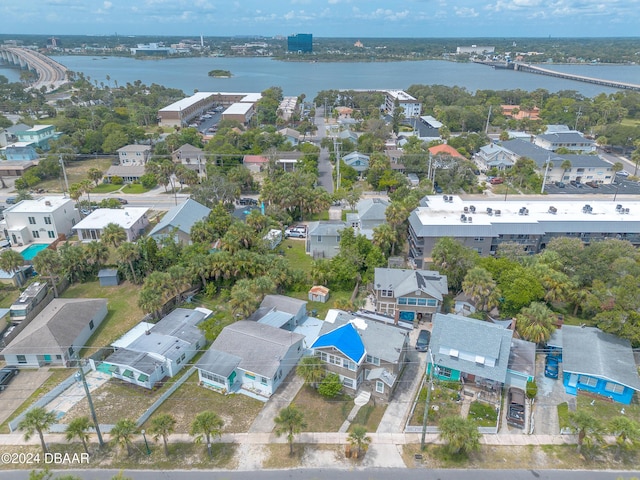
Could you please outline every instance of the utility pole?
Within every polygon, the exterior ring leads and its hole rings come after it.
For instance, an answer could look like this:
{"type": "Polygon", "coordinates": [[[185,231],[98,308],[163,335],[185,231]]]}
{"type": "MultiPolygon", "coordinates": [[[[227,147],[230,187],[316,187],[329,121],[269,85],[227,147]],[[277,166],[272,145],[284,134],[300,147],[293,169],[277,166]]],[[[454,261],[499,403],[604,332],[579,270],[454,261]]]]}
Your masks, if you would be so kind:
{"type": "Polygon", "coordinates": [[[485,127],[485,134],[488,134],[490,119],[492,111],[492,105],[490,105],[485,127]]]}
{"type": "Polygon", "coordinates": [[[424,451],[426,446],[426,435],[428,415],[429,410],[430,406],[430,401],[431,391],[433,387],[433,372],[436,367],[433,356],[429,347],[427,351],[429,357],[427,361],[427,367],[429,367],[429,360],[431,360],[431,367],[429,370],[429,374],[427,384],[427,392],[423,417],[421,441],[421,450],[424,451]]]}
{"type": "Polygon", "coordinates": [[[544,191],[546,183],[547,176],[550,164],[551,164],[550,156],[549,156],[547,161],[546,164],[545,172],[543,178],[542,186],[541,190],[541,194],[544,194],[544,191]]]}
{"type": "Polygon", "coordinates": [[[76,354],[76,358],[78,365],[79,372],[87,398],[89,407],[96,432],[100,448],[104,447],[104,442],[101,433],[97,417],[88,385],[86,379],[83,368],[80,358],[76,354]]]}
{"type": "Polygon", "coordinates": [[[69,185],[63,158],[61,153],[59,156],[59,161],[60,165],[61,165],[65,183],[66,188],[66,192],[70,194],[69,185]]]}
{"type": "Polygon", "coordinates": [[[340,188],[340,181],[341,183],[340,174],[340,164],[341,160],[340,155],[340,144],[337,139],[337,138],[338,137],[334,138],[334,150],[336,158],[336,166],[337,170],[336,175],[336,190],[337,192],[340,188]]]}

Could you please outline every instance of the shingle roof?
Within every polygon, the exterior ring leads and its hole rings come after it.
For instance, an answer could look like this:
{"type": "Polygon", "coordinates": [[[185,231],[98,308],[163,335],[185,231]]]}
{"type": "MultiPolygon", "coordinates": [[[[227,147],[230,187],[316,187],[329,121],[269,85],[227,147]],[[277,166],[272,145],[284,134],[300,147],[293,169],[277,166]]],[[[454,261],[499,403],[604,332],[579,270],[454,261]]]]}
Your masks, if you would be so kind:
{"type": "Polygon", "coordinates": [[[236,322],[224,328],[213,343],[211,349],[237,356],[242,359],[238,366],[244,370],[250,371],[272,379],[280,367],[281,362],[286,356],[291,347],[304,339],[302,335],[263,324],[245,320],[236,322]]]}
{"type": "Polygon", "coordinates": [[[393,290],[395,298],[417,291],[422,291],[434,298],[441,300],[448,292],[447,281],[447,277],[435,271],[404,269],[376,268],[374,275],[374,285],[376,289],[393,290]]]}
{"type": "Polygon", "coordinates": [[[328,235],[338,235],[340,231],[341,231],[347,227],[346,223],[341,221],[320,221],[316,222],[309,222],[309,235],[317,235],[321,236],[328,235]]]}
{"type": "Polygon", "coordinates": [[[261,303],[260,307],[274,308],[279,311],[286,312],[295,315],[309,302],[284,295],[266,295],[261,303]]]}
{"type": "Polygon", "coordinates": [[[491,323],[450,314],[434,314],[433,327],[430,348],[433,352],[435,364],[498,382],[504,383],[506,376],[513,332],[491,323]]]}
{"type": "Polygon", "coordinates": [[[102,309],[106,309],[107,299],[53,299],[13,340],[3,351],[3,354],[35,354],[59,352],[66,355],[67,350],[76,340],[80,331],[84,329],[88,324],[102,309]]]}
{"type": "Polygon", "coordinates": [[[611,334],[605,333],[594,327],[584,327],[563,325],[562,330],[563,371],[603,378],[626,386],[640,392],[640,381],[630,342],[611,334]]]}
{"type": "Polygon", "coordinates": [[[150,231],[149,236],[156,235],[166,228],[175,228],[189,235],[193,225],[198,221],[207,217],[212,210],[192,199],[188,199],[179,205],[173,207],[169,210],[158,224],[150,231]]]}
{"type": "Polygon", "coordinates": [[[243,359],[236,355],[210,348],[203,355],[200,360],[196,363],[196,367],[204,371],[220,375],[226,378],[236,369],[243,359]]]}
{"type": "Polygon", "coordinates": [[[367,198],[359,201],[356,207],[360,220],[377,220],[386,221],[385,211],[389,204],[386,200],[378,198],[367,198]]]}
{"type": "Polygon", "coordinates": [[[454,148],[447,144],[441,144],[428,148],[429,152],[433,155],[443,154],[447,154],[454,157],[464,159],[465,157],[461,154],[454,148]]]}
{"type": "Polygon", "coordinates": [[[514,154],[520,157],[526,157],[535,161],[539,168],[543,168],[547,161],[551,161],[555,167],[559,167],[564,160],[569,160],[574,168],[592,168],[597,167],[610,168],[611,164],[603,160],[597,155],[562,155],[549,151],[530,142],[519,139],[514,139],[502,142],[503,147],[514,154]]]}

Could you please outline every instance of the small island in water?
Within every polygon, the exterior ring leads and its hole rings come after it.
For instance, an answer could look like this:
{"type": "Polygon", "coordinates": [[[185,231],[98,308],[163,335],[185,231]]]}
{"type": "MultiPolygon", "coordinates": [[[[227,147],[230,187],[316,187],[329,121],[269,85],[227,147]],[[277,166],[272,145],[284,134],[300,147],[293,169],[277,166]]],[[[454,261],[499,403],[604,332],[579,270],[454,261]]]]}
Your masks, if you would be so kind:
{"type": "Polygon", "coordinates": [[[216,69],[208,72],[208,75],[212,77],[219,78],[228,78],[232,77],[232,73],[231,72],[227,70],[216,69]]]}

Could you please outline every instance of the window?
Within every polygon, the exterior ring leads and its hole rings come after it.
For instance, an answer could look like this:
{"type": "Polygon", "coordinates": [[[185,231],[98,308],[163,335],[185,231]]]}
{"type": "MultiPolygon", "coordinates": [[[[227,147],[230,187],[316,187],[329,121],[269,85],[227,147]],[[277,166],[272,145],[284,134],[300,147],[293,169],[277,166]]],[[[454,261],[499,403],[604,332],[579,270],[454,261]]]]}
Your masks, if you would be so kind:
{"type": "Polygon", "coordinates": [[[381,290],[381,296],[384,297],[393,297],[393,290],[381,290]]]}
{"type": "Polygon", "coordinates": [[[265,377],[261,377],[261,384],[266,385],[268,384],[268,379],[265,377]]]}
{"type": "Polygon", "coordinates": [[[417,299],[417,304],[420,306],[425,306],[427,303],[427,299],[422,298],[418,298],[420,299],[417,299]]]}
{"type": "Polygon", "coordinates": [[[612,393],[618,394],[622,394],[624,391],[624,386],[622,385],[611,382],[606,382],[605,386],[605,390],[612,393]]]}
{"type": "Polygon", "coordinates": [[[32,236],[35,238],[40,238],[39,233],[38,231],[34,230],[32,232],[32,236]]]}
{"type": "Polygon", "coordinates": [[[255,380],[256,376],[248,372],[245,372],[245,377],[250,379],[255,380]]]}
{"type": "Polygon", "coordinates": [[[342,358],[332,355],[328,355],[329,363],[339,366],[342,366],[342,358]]]}
{"type": "Polygon", "coordinates": [[[417,303],[417,299],[415,298],[408,298],[408,305],[416,305],[417,303]]]}
{"type": "Polygon", "coordinates": [[[52,223],[51,217],[45,217],[44,220],[45,224],[49,225],[53,224],[52,223]]]}
{"type": "Polygon", "coordinates": [[[69,357],[72,357],[74,353],[74,350],[73,346],[70,346],[68,350],[68,353],[69,357]]]}
{"type": "Polygon", "coordinates": [[[398,304],[401,305],[406,305],[407,303],[407,298],[398,298],[398,304]]]}
{"type": "Polygon", "coordinates": [[[452,370],[448,368],[444,367],[440,367],[436,366],[436,372],[440,377],[447,378],[451,378],[452,376],[452,370]]]}
{"type": "Polygon", "coordinates": [[[35,217],[29,216],[28,218],[29,224],[33,225],[37,224],[36,223],[35,217]]]}
{"type": "Polygon", "coordinates": [[[475,237],[474,240],[476,242],[484,242],[484,238],[482,237],[475,237]]]}
{"type": "Polygon", "coordinates": [[[317,243],[322,243],[322,236],[318,235],[317,238],[317,243]]]}
{"type": "Polygon", "coordinates": [[[356,369],[356,364],[349,360],[345,359],[344,358],[343,363],[344,368],[346,368],[352,371],[355,371],[356,369]]]}
{"type": "Polygon", "coordinates": [[[427,306],[437,306],[437,300],[435,299],[427,299],[427,306]]]}
{"type": "Polygon", "coordinates": [[[46,233],[48,233],[48,237],[51,238],[55,238],[55,232],[50,230],[46,233]]]}
{"type": "Polygon", "coordinates": [[[591,387],[595,387],[597,386],[598,380],[595,378],[583,375],[580,375],[579,380],[579,384],[591,387]]]}
{"type": "Polygon", "coordinates": [[[374,365],[379,366],[380,364],[380,359],[376,357],[374,357],[370,355],[366,355],[366,362],[374,365]]]}
{"type": "Polygon", "coordinates": [[[27,363],[25,355],[17,355],[17,362],[20,364],[25,364],[27,363]]]}
{"type": "Polygon", "coordinates": [[[94,322],[92,319],[89,323],[89,326],[90,330],[93,330],[94,326],[94,322]]]}
{"type": "Polygon", "coordinates": [[[207,372],[200,370],[200,376],[205,379],[209,380],[222,385],[226,385],[226,379],[223,377],[219,375],[213,373],[207,372]]]}
{"type": "Polygon", "coordinates": [[[348,377],[343,377],[342,382],[343,385],[349,388],[354,388],[354,384],[353,379],[347,378],[348,377]]]}
{"type": "Polygon", "coordinates": [[[59,360],[63,359],[62,358],[62,356],[60,355],[56,355],[56,359],[59,360]]]}
{"type": "Polygon", "coordinates": [[[384,383],[380,381],[376,381],[376,392],[379,393],[384,393],[384,383]]]}

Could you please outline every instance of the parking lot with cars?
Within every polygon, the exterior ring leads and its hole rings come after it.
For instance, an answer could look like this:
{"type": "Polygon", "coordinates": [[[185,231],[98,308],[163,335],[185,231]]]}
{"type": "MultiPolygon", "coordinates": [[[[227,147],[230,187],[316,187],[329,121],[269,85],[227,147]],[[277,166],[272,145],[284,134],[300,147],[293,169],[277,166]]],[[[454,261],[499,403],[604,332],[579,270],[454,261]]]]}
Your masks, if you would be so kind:
{"type": "Polygon", "coordinates": [[[545,185],[545,192],[549,194],[588,194],[609,195],[613,196],[617,195],[627,195],[631,194],[636,195],[640,194],[640,183],[628,180],[624,177],[618,176],[614,182],[615,183],[598,184],[596,188],[585,183],[557,182],[545,185]]]}

